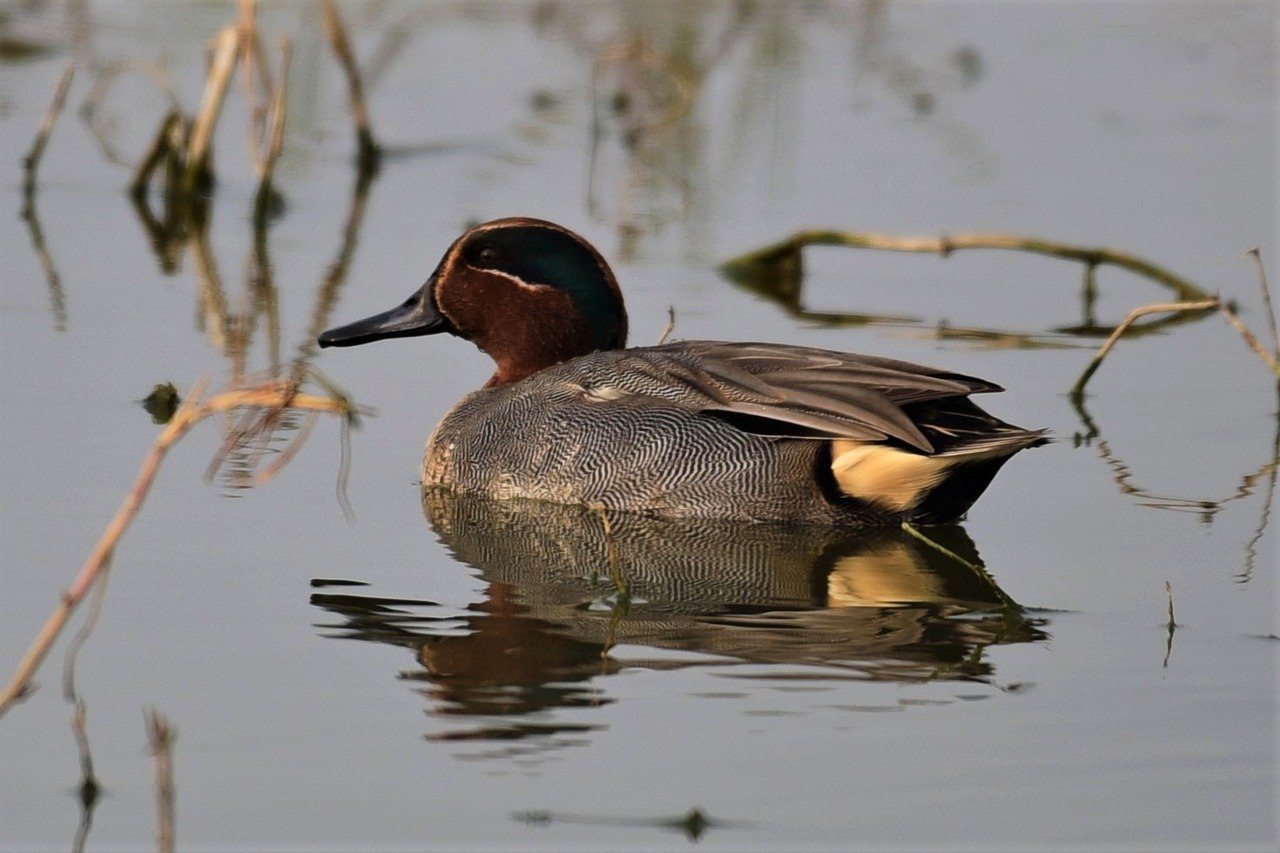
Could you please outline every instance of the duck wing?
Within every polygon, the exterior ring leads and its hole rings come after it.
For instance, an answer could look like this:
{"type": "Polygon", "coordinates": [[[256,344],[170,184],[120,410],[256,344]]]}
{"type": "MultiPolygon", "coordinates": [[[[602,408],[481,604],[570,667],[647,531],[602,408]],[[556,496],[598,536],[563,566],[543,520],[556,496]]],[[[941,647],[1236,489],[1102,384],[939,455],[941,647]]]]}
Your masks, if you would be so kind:
{"type": "Polygon", "coordinates": [[[870,441],[898,440],[925,453],[935,453],[934,445],[903,407],[930,401],[1004,390],[997,385],[974,377],[890,359],[781,344],[686,341],[657,347],[619,351],[627,356],[621,375],[628,378],[618,386],[626,393],[661,397],[734,424],[745,431],[761,435],[870,441]]]}

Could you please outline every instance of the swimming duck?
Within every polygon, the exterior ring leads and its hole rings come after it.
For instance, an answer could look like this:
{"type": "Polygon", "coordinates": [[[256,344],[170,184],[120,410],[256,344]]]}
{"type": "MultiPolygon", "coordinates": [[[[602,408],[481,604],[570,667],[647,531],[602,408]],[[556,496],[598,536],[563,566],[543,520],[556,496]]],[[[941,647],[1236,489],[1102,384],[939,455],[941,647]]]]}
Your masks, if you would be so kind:
{"type": "Polygon", "coordinates": [[[455,240],[425,284],[397,308],[322,333],[320,347],[351,346],[383,339],[447,332],[470,341],[496,361],[497,370],[484,386],[455,404],[429,438],[422,463],[422,485],[499,498],[529,498],[676,518],[724,518],[758,522],[868,525],[946,522],[964,514],[1012,454],[1047,441],[1044,431],[1023,429],[993,417],[971,401],[968,395],[1004,390],[986,380],[891,359],[782,344],[693,340],[627,349],[627,316],[617,279],[600,253],[580,235],[549,221],[513,216],[476,225],[455,240]]]}

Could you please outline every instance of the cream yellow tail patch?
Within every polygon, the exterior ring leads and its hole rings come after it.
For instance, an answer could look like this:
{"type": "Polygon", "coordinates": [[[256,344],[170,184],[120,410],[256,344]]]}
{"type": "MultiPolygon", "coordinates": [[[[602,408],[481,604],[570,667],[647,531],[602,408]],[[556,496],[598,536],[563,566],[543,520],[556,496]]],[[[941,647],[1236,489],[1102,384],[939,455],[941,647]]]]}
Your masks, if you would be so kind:
{"type": "Polygon", "coordinates": [[[832,444],[832,470],[838,485],[845,494],[896,511],[904,511],[918,504],[930,491],[944,480],[956,465],[1007,456],[1040,440],[1038,434],[1031,434],[1027,440],[1015,443],[1007,442],[957,449],[933,456],[902,450],[884,444],[866,443],[845,439],[834,440],[832,444]]]}
{"type": "Polygon", "coordinates": [[[833,442],[831,467],[838,485],[845,494],[896,511],[905,511],[917,503],[946,477],[947,469],[960,460],[953,457],[932,457],[902,450],[883,444],[875,444],[839,439],[833,442]]]}

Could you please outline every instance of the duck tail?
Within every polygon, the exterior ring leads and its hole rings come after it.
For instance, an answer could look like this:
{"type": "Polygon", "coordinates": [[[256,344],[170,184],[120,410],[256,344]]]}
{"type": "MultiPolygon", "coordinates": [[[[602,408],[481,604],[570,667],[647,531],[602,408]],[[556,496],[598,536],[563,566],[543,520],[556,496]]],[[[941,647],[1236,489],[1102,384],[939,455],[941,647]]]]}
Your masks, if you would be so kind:
{"type": "Polygon", "coordinates": [[[861,501],[886,514],[917,523],[940,523],[954,520],[963,515],[980,496],[1006,461],[1019,451],[1049,442],[1045,431],[1023,429],[992,417],[965,398],[953,398],[942,405],[934,404],[909,413],[933,446],[931,453],[897,443],[835,439],[831,445],[831,471],[841,495],[861,501]]]}
{"type": "Polygon", "coordinates": [[[1013,455],[1025,449],[1042,445],[1050,441],[1044,431],[1021,431],[1020,435],[1005,436],[1001,447],[969,454],[960,453],[950,457],[956,461],[947,468],[947,475],[912,508],[909,520],[918,524],[934,524],[955,521],[964,515],[990,484],[997,472],[1013,455]]]}

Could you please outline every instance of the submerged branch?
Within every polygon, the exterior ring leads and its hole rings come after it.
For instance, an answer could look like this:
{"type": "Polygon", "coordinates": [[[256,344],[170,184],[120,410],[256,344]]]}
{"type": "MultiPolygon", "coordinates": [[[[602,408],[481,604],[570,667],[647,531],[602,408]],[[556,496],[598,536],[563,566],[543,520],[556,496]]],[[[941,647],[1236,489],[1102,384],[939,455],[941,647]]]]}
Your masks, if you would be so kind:
{"type": "Polygon", "coordinates": [[[1133,325],[1137,318],[1154,313],[1174,313],[1165,323],[1216,309],[1280,381],[1280,335],[1276,330],[1276,319],[1258,249],[1250,250],[1257,263],[1272,342],[1271,352],[1265,347],[1230,307],[1188,280],[1136,255],[1105,247],[1084,247],[1050,240],[1003,233],[969,233],[937,237],[902,236],[868,232],[812,229],[799,231],[783,241],[734,257],[720,266],[722,274],[736,282],[781,302],[788,310],[799,314],[803,274],[802,248],[809,245],[830,245],[891,251],[938,254],[944,257],[959,249],[995,249],[1021,251],[1078,261],[1086,265],[1085,284],[1086,326],[1058,331],[1073,334],[1105,332],[1093,325],[1091,314],[1096,292],[1095,270],[1102,264],[1115,265],[1152,280],[1172,290],[1179,301],[1135,308],[1119,326],[1115,327],[1070,393],[1077,398],[1119,336],[1149,331],[1154,324],[1133,325]]]}
{"type": "Polygon", "coordinates": [[[1209,294],[1191,282],[1147,260],[1125,252],[1103,247],[1085,247],[1037,238],[1003,233],[968,233],[937,237],[902,236],[868,232],[812,229],[798,232],[786,240],[736,257],[722,264],[721,271],[729,277],[741,281],[756,280],[760,275],[781,272],[789,278],[793,276],[798,280],[802,270],[801,249],[809,245],[830,245],[891,251],[936,254],[946,257],[955,251],[965,249],[991,249],[1021,251],[1078,261],[1092,268],[1105,264],[1115,265],[1153,280],[1172,290],[1180,301],[1209,300],[1209,294]]]}
{"type": "Polygon", "coordinates": [[[676,321],[675,309],[673,305],[669,305],[667,309],[667,320],[661,333],[660,334],[656,344],[658,346],[665,344],[675,329],[676,321]]]}

